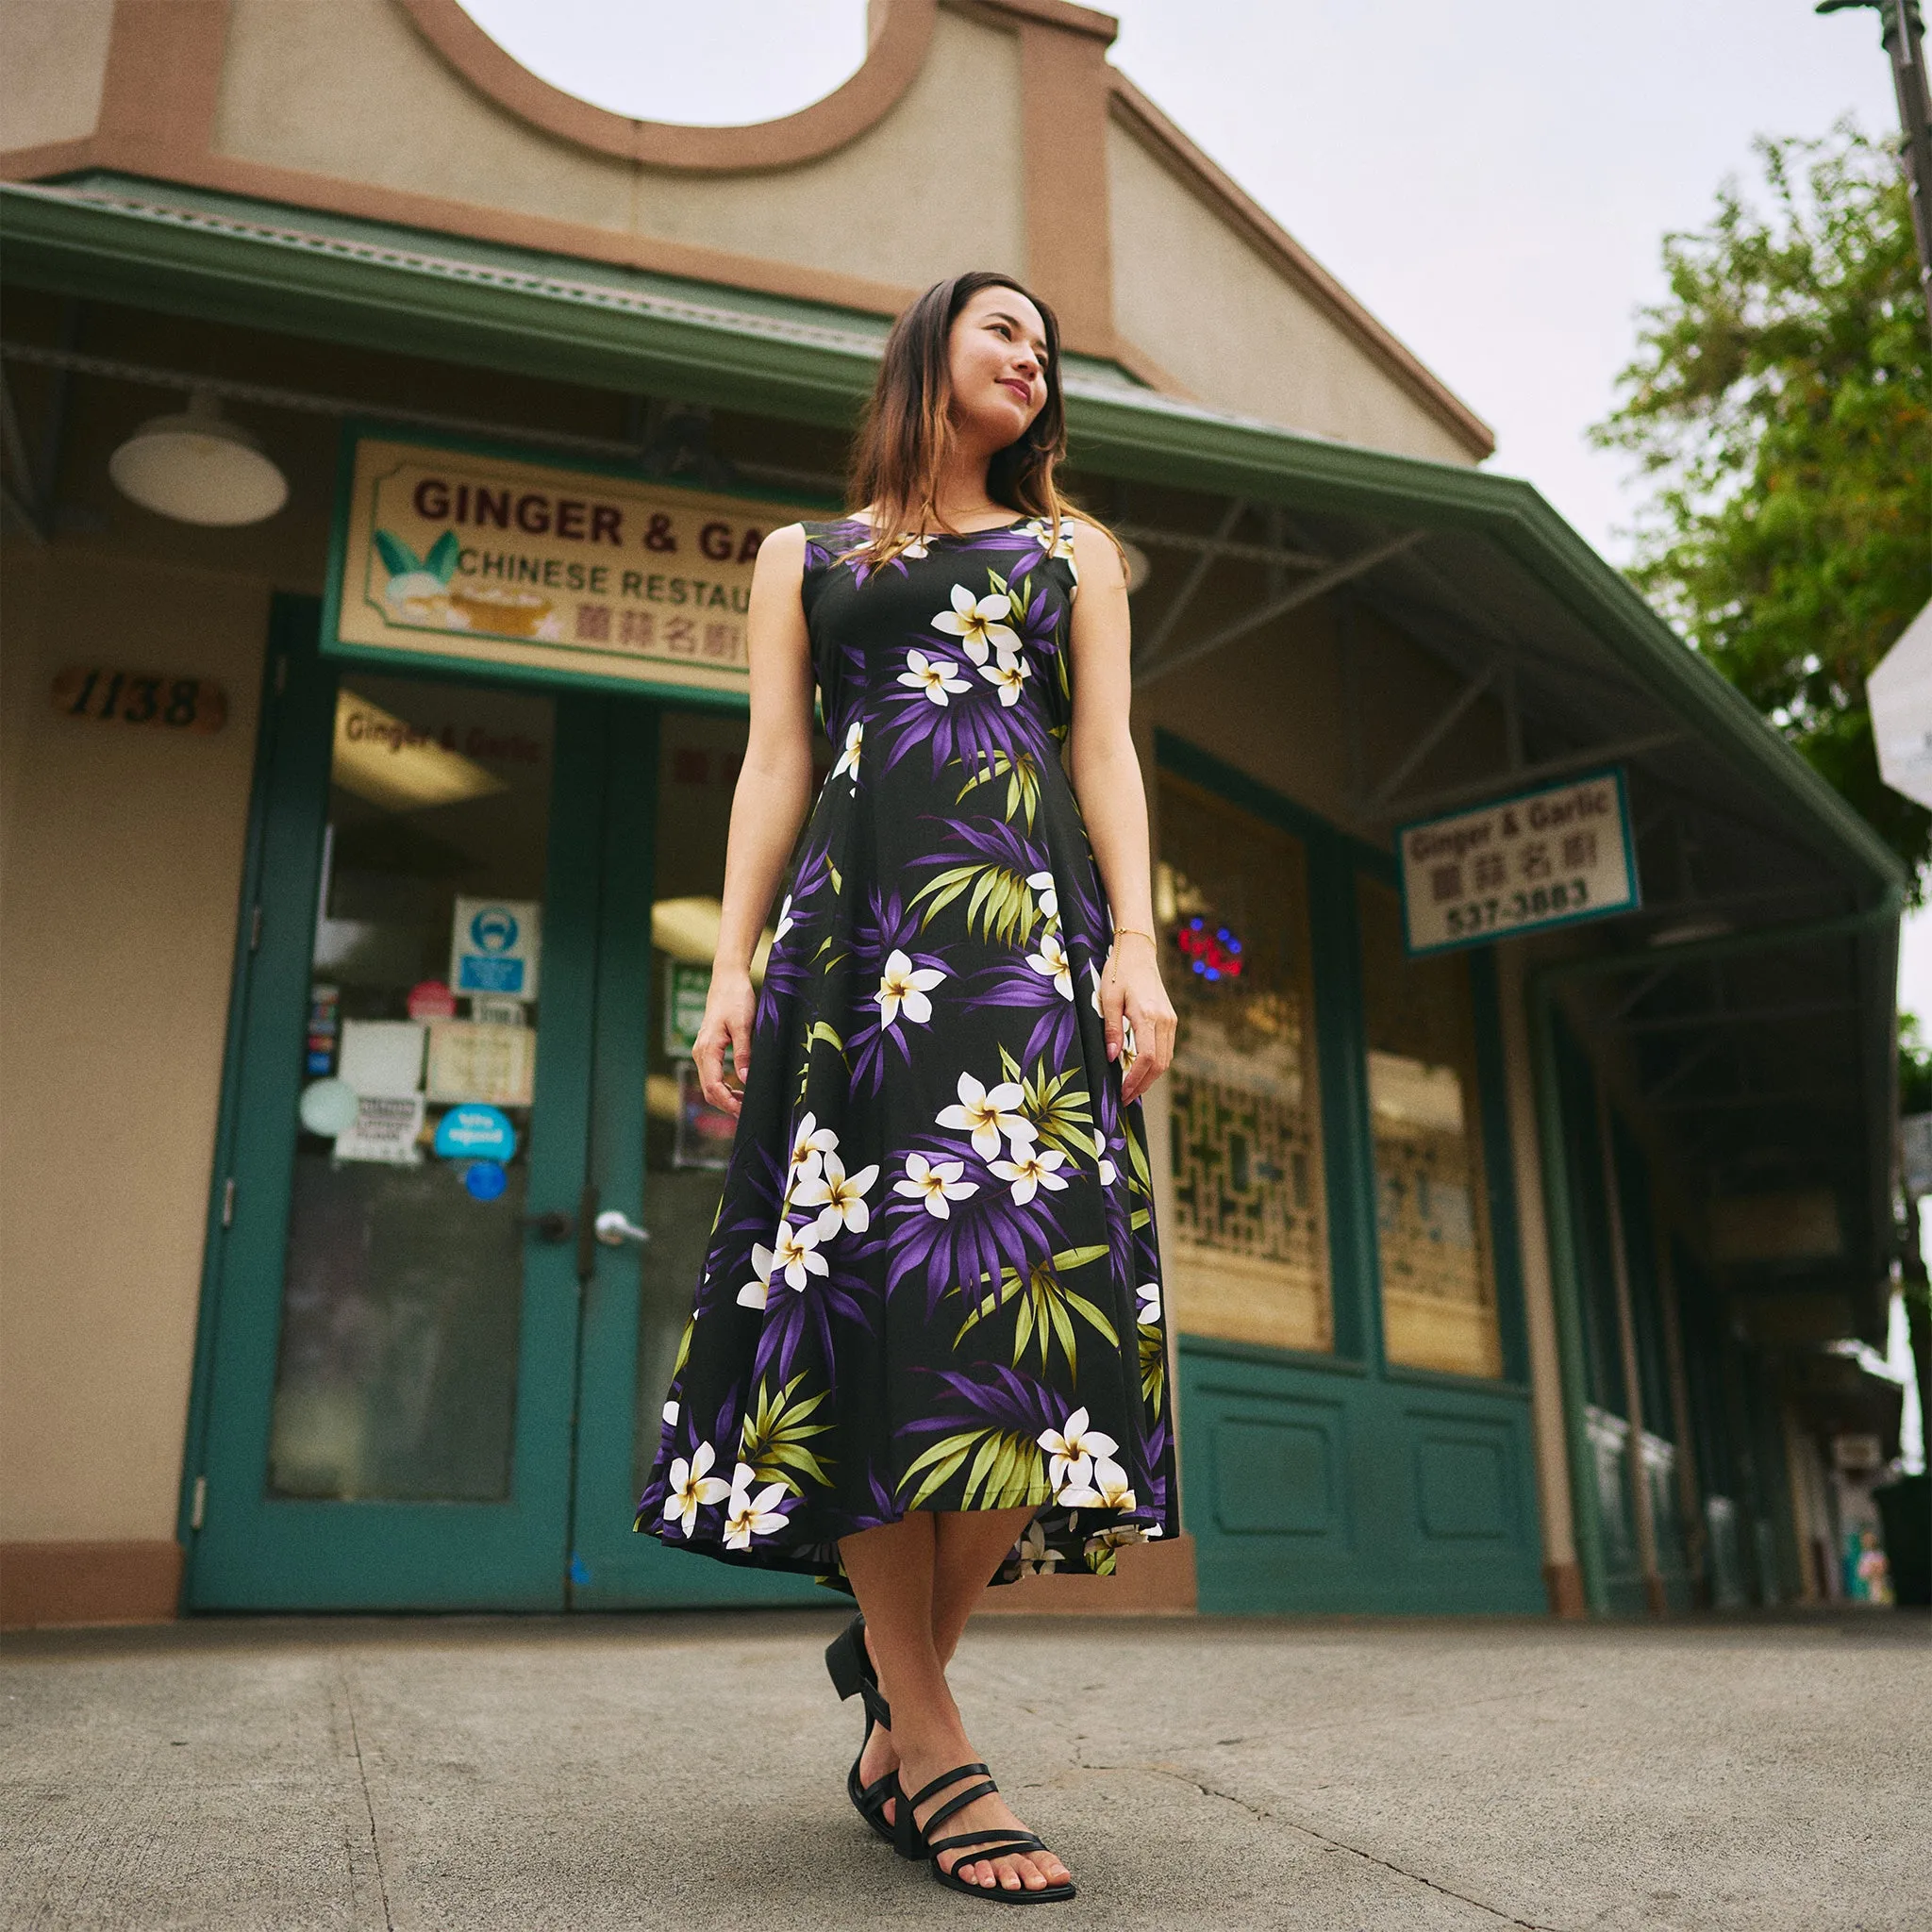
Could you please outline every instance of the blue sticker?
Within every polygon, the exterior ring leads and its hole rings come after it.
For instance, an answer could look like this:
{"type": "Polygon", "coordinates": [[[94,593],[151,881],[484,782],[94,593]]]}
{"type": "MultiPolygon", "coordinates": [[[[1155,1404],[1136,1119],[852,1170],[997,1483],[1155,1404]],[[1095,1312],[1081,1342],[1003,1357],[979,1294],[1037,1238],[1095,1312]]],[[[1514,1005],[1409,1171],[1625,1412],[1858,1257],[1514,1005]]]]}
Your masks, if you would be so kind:
{"type": "Polygon", "coordinates": [[[500,1109],[484,1104],[466,1104],[451,1108],[439,1122],[434,1140],[435,1152],[441,1158],[505,1162],[514,1158],[517,1142],[515,1127],[500,1109]]]}
{"type": "Polygon", "coordinates": [[[475,1160],[466,1165],[462,1178],[463,1186],[472,1197],[480,1202],[496,1200],[506,1191],[508,1182],[506,1168],[497,1160],[475,1160]]]}
{"type": "Polygon", "coordinates": [[[459,963],[458,991],[465,993],[523,994],[525,983],[525,961],[521,958],[463,955],[459,963]]]}

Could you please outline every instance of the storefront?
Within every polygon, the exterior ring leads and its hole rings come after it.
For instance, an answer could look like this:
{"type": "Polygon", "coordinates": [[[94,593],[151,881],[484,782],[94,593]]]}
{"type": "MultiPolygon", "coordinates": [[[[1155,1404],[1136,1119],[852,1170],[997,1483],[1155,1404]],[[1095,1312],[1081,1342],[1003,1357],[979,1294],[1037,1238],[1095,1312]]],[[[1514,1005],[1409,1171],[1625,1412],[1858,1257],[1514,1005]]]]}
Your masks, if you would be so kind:
{"type": "Polygon", "coordinates": [[[319,9],[238,3],[168,51],[210,64],[160,130],[140,118],[140,26],[116,14],[93,121],[12,142],[7,175],[9,647],[6,670],[8,1490],[0,1561],[13,1622],[244,1608],[557,1608],[815,1600],[812,1586],[675,1558],[628,1524],[717,1197],[721,1135],[689,1081],[744,725],[743,592],[760,532],[837,501],[848,426],[902,291],[983,250],[1025,264],[1067,317],[1075,491],[1141,551],[1134,722],[1155,815],[1163,967],[1183,1018],[1175,1063],[1148,1103],[1159,1223],[1178,1395],[1184,1539],[1124,1556],[1118,1579],[1031,1579],[1011,1606],[1232,1610],[1605,1611],[1808,1591],[1793,1355],[1881,1324],[1890,1256],[1890,980],[1899,881],[1880,846],[1525,486],[1481,472],[1482,426],[1105,65],[1105,18],[1043,1],[889,8],[867,66],[802,129],[616,131],[467,39],[457,8],[357,0],[357,18],[453,145],[556,166],[501,210],[395,185],[353,140],[319,9]],[[191,388],[251,425],[290,491],[278,514],[220,531],[136,509],[108,479],[143,422],[191,388]],[[1593,787],[1613,803],[1627,896],[1574,922],[1526,857],[1426,865],[1403,828],[1593,787]],[[1010,142],[959,185],[919,147],[919,103],[972,70],[1011,79],[1010,142]],[[837,192],[914,199],[924,225],[868,267],[849,237],[758,235],[770,208],[837,192]],[[997,195],[1006,178],[1076,178],[1090,217],[997,195]],[[642,236],[591,204],[613,168],[650,192],[642,236]],[[1158,261],[1179,252],[1198,269],[1182,318],[1158,261]]]}

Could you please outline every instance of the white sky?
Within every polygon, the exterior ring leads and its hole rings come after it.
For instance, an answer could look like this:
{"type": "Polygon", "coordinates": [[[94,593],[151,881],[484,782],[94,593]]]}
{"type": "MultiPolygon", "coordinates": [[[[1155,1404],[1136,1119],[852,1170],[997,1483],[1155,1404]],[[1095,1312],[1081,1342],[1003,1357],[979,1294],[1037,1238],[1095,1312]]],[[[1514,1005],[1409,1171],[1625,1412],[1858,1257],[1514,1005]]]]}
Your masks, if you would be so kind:
{"type": "MultiPolygon", "coordinates": [[[[1622,562],[1633,503],[1623,460],[1587,448],[1583,430],[1611,407],[1613,378],[1635,346],[1634,309],[1662,292],[1658,245],[1666,229],[1702,225],[1727,173],[1752,179],[1754,133],[1818,135],[1849,111],[1869,133],[1892,133],[1897,117],[1874,12],[1816,17],[1806,0],[1114,0],[1122,29],[1110,58],[1497,431],[1493,468],[1526,476],[1607,557],[1622,562]]],[[[639,118],[730,125],[789,113],[834,88],[862,58],[865,0],[465,0],[471,13],[525,65],[565,90],[639,118]]],[[[1932,1020],[1932,916],[1907,925],[1900,1004],[1932,1020]]]]}

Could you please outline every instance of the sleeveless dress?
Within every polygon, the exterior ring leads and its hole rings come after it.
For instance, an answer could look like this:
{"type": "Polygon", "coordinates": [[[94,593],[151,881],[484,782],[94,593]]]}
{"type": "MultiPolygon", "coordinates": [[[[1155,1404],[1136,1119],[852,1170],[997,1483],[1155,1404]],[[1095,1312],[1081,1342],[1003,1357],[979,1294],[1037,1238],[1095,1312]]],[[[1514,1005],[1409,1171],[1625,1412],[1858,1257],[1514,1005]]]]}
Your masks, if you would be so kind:
{"type": "Polygon", "coordinates": [[[802,591],[822,714],[838,756],[804,831],[756,1008],[751,1072],[637,1530],[725,1561],[808,1574],[847,1591],[836,1540],[909,1512],[1041,1506],[992,1581],[1060,1568],[1110,1574],[1117,1545],[1175,1534],[1173,1440],[1159,1272],[1141,1103],[1120,1101],[1126,1055],[1108,1062],[1098,993],[1114,922],[1059,750],[1073,719],[1069,625],[1077,581],[1066,523],[928,537],[879,570],[851,560],[864,525],[808,522],[802,591]]]}

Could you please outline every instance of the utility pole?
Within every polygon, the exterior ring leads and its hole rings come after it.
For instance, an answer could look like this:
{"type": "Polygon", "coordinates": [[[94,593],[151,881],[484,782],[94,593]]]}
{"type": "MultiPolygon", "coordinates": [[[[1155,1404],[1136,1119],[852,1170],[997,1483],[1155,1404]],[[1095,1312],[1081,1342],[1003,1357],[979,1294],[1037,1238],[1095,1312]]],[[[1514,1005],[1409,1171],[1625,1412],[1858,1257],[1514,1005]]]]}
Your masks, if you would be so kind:
{"type": "Polygon", "coordinates": [[[1881,41],[1890,57],[1905,141],[1904,155],[1913,223],[1921,264],[1921,290],[1925,300],[1928,326],[1932,328],[1932,97],[1928,97],[1924,51],[1924,25],[1917,0],[1820,0],[1815,9],[1820,15],[1855,8],[1874,8],[1882,15],[1881,41]]]}

